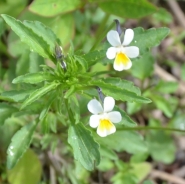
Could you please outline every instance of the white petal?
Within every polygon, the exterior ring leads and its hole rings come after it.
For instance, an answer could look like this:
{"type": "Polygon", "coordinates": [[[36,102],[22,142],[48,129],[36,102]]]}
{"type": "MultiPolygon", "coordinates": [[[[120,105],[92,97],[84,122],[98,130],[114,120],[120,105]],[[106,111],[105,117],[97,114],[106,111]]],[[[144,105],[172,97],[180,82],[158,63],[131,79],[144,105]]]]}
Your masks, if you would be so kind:
{"type": "Polygon", "coordinates": [[[92,128],[94,128],[98,127],[98,126],[100,122],[100,117],[102,116],[96,115],[92,115],[90,118],[90,119],[89,123],[92,128]]]}
{"type": "Polygon", "coordinates": [[[93,114],[96,114],[104,112],[103,111],[103,110],[102,106],[98,100],[94,99],[90,101],[87,106],[89,111],[93,114]]]}
{"type": "Polygon", "coordinates": [[[131,68],[132,64],[132,62],[130,61],[126,64],[128,65],[124,65],[123,63],[117,64],[115,61],[113,66],[114,68],[114,69],[118,71],[127,70],[131,68]]]}
{"type": "Polygon", "coordinates": [[[106,136],[111,134],[115,132],[116,131],[116,127],[110,122],[110,125],[108,127],[104,126],[101,126],[100,123],[97,129],[97,134],[102,137],[106,137],[106,136]]]}
{"type": "Polygon", "coordinates": [[[121,44],[125,46],[130,44],[134,37],[134,31],[131,29],[126,29],[123,42],[123,43],[121,44]]]}
{"type": "Polygon", "coordinates": [[[108,59],[114,59],[115,58],[117,49],[115,47],[111,47],[107,50],[106,55],[108,59]]]}
{"type": "Polygon", "coordinates": [[[122,119],[121,113],[117,111],[111,111],[113,112],[109,112],[108,115],[109,118],[111,122],[115,123],[119,123],[122,119]]]}
{"type": "Polygon", "coordinates": [[[120,46],[121,44],[120,38],[118,32],[113,30],[112,30],[108,32],[107,35],[107,39],[110,44],[115,47],[116,46],[120,46]]]}
{"type": "Polygon", "coordinates": [[[104,112],[109,112],[113,110],[111,109],[113,109],[115,104],[115,100],[111,97],[105,97],[104,102],[104,112]]]}
{"type": "Polygon", "coordinates": [[[124,51],[126,55],[130,58],[135,58],[139,56],[139,48],[135,46],[130,46],[128,47],[124,47],[124,51]]]}

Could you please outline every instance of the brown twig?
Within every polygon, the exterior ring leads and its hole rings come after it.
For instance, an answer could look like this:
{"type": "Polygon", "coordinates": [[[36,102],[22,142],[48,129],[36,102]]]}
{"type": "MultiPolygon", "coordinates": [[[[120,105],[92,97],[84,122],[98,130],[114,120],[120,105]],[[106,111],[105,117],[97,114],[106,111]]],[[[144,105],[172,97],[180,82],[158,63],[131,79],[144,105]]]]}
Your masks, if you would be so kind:
{"type": "Polygon", "coordinates": [[[63,177],[61,170],[62,166],[61,165],[52,153],[53,152],[49,151],[46,153],[46,156],[48,159],[50,163],[53,167],[58,175],[62,177],[63,177]]]}
{"type": "Polygon", "coordinates": [[[54,169],[51,165],[49,168],[50,172],[50,184],[56,184],[56,174],[54,169]]]}
{"type": "Polygon", "coordinates": [[[169,81],[178,82],[179,86],[178,87],[177,94],[181,95],[185,94],[185,83],[179,80],[172,75],[156,64],[155,67],[155,74],[156,74],[162,79],[166,81],[169,81]]]}
{"type": "Polygon", "coordinates": [[[185,180],[176,176],[169,174],[165,172],[156,170],[152,170],[151,175],[150,173],[151,178],[158,178],[163,180],[168,181],[175,184],[185,184],[185,180]]]}
{"type": "Polygon", "coordinates": [[[182,27],[185,28],[185,22],[184,19],[185,21],[185,16],[182,10],[179,6],[179,5],[176,0],[168,0],[166,1],[169,6],[173,12],[177,20],[182,27]]]}

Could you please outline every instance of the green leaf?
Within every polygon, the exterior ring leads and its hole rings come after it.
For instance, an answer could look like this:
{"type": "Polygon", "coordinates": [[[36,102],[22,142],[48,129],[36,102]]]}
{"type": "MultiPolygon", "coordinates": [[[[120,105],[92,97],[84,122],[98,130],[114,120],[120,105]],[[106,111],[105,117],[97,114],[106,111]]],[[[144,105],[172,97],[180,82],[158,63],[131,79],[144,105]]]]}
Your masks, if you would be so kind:
{"type": "Polygon", "coordinates": [[[10,105],[4,103],[0,103],[0,126],[4,124],[5,120],[10,117],[13,113],[18,111],[18,109],[10,105]]]}
{"type": "Polygon", "coordinates": [[[68,141],[69,143],[73,148],[75,160],[76,158],[86,169],[91,171],[91,170],[95,169],[95,166],[99,164],[100,160],[99,146],[93,139],[90,132],[81,124],[83,123],[78,123],[78,124],[70,126],[68,134],[68,141]]]}
{"type": "Polygon", "coordinates": [[[158,8],[158,11],[156,13],[152,14],[153,20],[155,23],[156,24],[161,25],[161,23],[164,24],[168,24],[172,23],[173,19],[173,16],[172,15],[167,9],[163,8],[158,8]]]}
{"type": "Polygon", "coordinates": [[[154,67],[154,59],[151,55],[150,53],[145,53],[145,54],[140,56],[139,58],[135,59],[134,58],[133,65],[130,70],[133,76],[134,76],[142,80],[143,80],[148,77],[153,73],[154,67]]]}
{"type": "Polygon", "coordinates": [[[138,87],[134,86],[133,82],[131,82],[126,80],[120,79],[122,78],[118,78],[108,77],[110,78],[105,78],[101,80],[105,82],[105,83],[109,83],[114,85],[122,89],[125,89],[132,92],[136,93],[137,95],[141,95],[140,89],[138,87]]]}
{"type": "MultiPolygon", "coordinates": [[[[167,164],[169,164],[173,162],[175,158],[176,147],[173,139],[169,132],[161,131],[150,130],[146,135],[146,140],[148,144],[149,152],[153,159],[160,162],[167,164]],[[165,146],[165,150],[164,148],[165,146]]],[[[161,122],[159,120],[155,119],[150,119],[149,124],[149,126],[153,127],[157,127],[161,126],[161,122]]]]}
{"type": "Polygon", "coordinates": [[[4,14],[2,15],[1,15],[8,25],[11,26],[12,30],[20,37],[21,41],[27,44],[30,48],[30,50],[36,52],[45,58],[48,58],[52,60],[53,61],[55,61],[55,59],[53,55],[53,50],[51,53],[50,47],[46,41],[41,37],[38,35],[31,29],[23,24],[21,21],[17,20],[10,16],[4,14]]]}
{"type": "Polygon", "coordinates": [[[116,162],[116,164],[118,168],[118,173],[117,171],[111,179],[112,183],[115,184],[137,184],[139,183],[137,178],[133,172],[132,173],[131,167],[127,164],[123,163],[119,163],[122,161],[120,160],[116,162]]]}
{"type": "Polygon", "coordinates": [[[134,29],[134,38],[130,45],[134,45],[138,47],[140,51],[140,55],[142,55],[151,48],[159,45],[164,38],[168,35],[170,31],[169,29],[164,27],[160,28],[153,28],[146,30],[140,27],[134,29]]]}
{"type": "Polygon", "coordinates": [[[109,83],[106,83],[101,80],[97,81],[99,80],[93,80],[95,81],[90,81],[89,84],[91,85],[98,86],[103,89],[102,90],[105,95],[110,96],[117,100],[119,100],[133,102],[133,101],[143,103],[150,103],[151,101],[150,99],[142,97],[138,95],[137,94],[122,88],[116,86],[109,83]]]}
{"type": "Polygon", "coordinates": [[[161,162],[166,164],[170,164],[174,161],[175,157],[175,154],[176,150],[174,142],[171,136],[169,136],[166,132],[162,131],[157,131],[153,132],[149,132],[146,137],[146,138],[148,145],[149,151],[152,157],[155,161],[161,162]]]}
{"type": "Polygon", "coordinates": [[[48,27],[47,27],[42,23],[38,21],[23,21],[23,24],[27,27],[31,29],[32,29],[33,32],[40,37],[42,37],[45,42],[46,40],[46,42],[50,47],[50,51],[51,55],[53,53],[55,49],[55,45],[60,43],[58,39],[52,30],[48,27]]]}
{"type": "Polygon", "coordinates": [[[88,64],[86,60],[82,57],[80,56],[74,55],[74,57],[82,67],[85,72],[88,68],[88,64]]]}
{"type": "Polygon", "coordinates": [[[46,0],[48,1],[42,0],[34,0],[30,6],[29,5],[29,10],[32,11],[32,12],[46,17],[55,16],[62,13],[63,14],[70,12],[81,7],[82,5],[81,0],[72,0],[74,1],[68,0],[63,1],[57,0],[55,0],[53,3],[53,0],[46,0]]]}
{"type": "Polygon", "coordinates": [[[20,102],[25,100],[27,96],[28,97],[30,94],[31,93],[35,90],[21,90],[19,91],[13,90],[11,91],[7,91],[3,92],[0,96],[0,100],[1,98],[5,98],[10,99],[16,102],[20,102]]]}
{"type": "Polygon", "coordinates": [[[12,16],[16,17],[19,16],[22,11],[26,8],[27,4],[27,2],[26,1],[18,0],[15,1],[11,0],[2,0],[0,3],[1,4],[0,7],[0,11],[1,13],[5,13],[12,16]]]}
{"type": "MultiPolygon", "coordinates": [[[[16,68],[16,75],[18,76],[23,75],[29,72],[29,63],[31,63],[27,61],[29,61],[29,57],[30,51],[26,49],[24,50],[23,51],[19,46],[19,49],[21,49],[22,53],[18,60],[17,59],[16,68]]],[[[16,48],[17,48],[17,46],[13,41],[13,43],[11,42],[14,46],[16,48]]],[[[12,54],[12,53],[9,49],[9,53],[14,56],[16,55],[12,54]]],[[[11,47],[10,44],[10,41],[9,43],[9,47],[11,47]]],[[[11,36],[9,34],[9,40],[11,36]]],[[[15,49],[13,49],[13,51],[17,50],[15,49]]]]}
{"type": "Polygon", "coordinates": [[[142,105],[141,103],[133,102],[127,102],[127,111],[129,115],[131,115],[139,111],[140,109],[141,111],[142,105]]]}
{"type": "Polygon", "coordinates": [[[132,120],[127,114],[126,112],[121,109],[117,106],[115,106],[114,109],[115,110],[120,112],[122,117],[122,118],[121,122],[118,123],[129,127],[133,127],[137,126],[137,123],[132,120]]]}
{"type": "Polygon", "coordinates": [[[132,163],[139,163],[143,162],[148,158],[149,154],[148,152],[143,152],[145,153],[138,153],[134,155],[131,156],[130,161],[132,163]]]}
{"type": "Polygon", "coordinates": [[[73,113],[74,117],[75,121],[76,119],[75,123],[79,123],[81,117],[80,110],[81,103],[79,101],[79,97],[78,100],[75,94],[71,96],[70,97],[68,100],[68,104],[70,105],[68,105],[73,113]]]}
{"type": "Polygon", "coordinates": [[[53,113],[50,112],[48,113],[46,118],[49,124],[51,130],[55,133],[57,132],[57,116],[53,113]]]}
{"type": "Polygon", "coordinates": [[[2,35],[5,30],[5,27],[4,22],[2,18],[0,18],[0,37],[2,35]]]}
{"type": "Polygon", "coordinates": [[[114,168],[114,162],[109,159],[105,158],[102,158],[100,164],[99,164],[97,169],[100,171],[104,171],[105,172],[114,168]]]}
{"type": "Polygon", "coordinates": [[[180,85],[176,82],[170,82],[164,81],[160,81],[156,87],[154,88],[159,92],[165,94],[173,93],[176,92],[177,88],[178,90],[178,85],[180,85]]]}
{"type": "Polygon", "coordinates": [[[30,59],[29,66],[29,71],[25,73],[36,73],[40,71],[41,71],[41,69],[40,65],[44,65],[45,63],[45,62],[44,58],[37,54],[38,53],[32,52],[29,54],[29,61],[30,59]]]}
{"type": "Polygon", "coordinates": [[[151,94],[153,95],[151,97],[153,101],[159,110],[160,109],[168,118],[169,116],[169,118],[173,116],[173,113],[175,109],[173,108],[177,106],[178,102],[178,100],[177,100],[172,97],[170,98],[172,99],[167,99],[160,95],[151,94]]]}
{"type": "Polygon", "coordinates": [[[126,151],[129,153],[134,154],[143,152],[147,152],[148,150],[147,146],[142,136],[137,133],[133,131],[118,131],[117,129],[116,133],[115,133],[104,138],[102,138],[98,137],[97,140],[100,144],[101,146],[102,144],[110,148],[119,152],[126,151]]]}
{"type": "Polygon", "coordinates": [[[75,91],[75,86],[73,85],[71,86],[70,86],[69,90],[65,93],[64,98],[69,98],[75,91]]]}
{"type": "Polygon", "coordinates": [[[48,102],[46,103],[44,108],[40,114],[39,119],[40,120],[42,121],[44,119],[48,112],[53,102],[56,98],[56,95],[54,94],[52,94],[48,97],[50,98],[46,101],[48,102]]]}
{"type": "Polygon", "coordinates": [[[37,124],[36,122],[32,122],[32,123],[27,124],[18,131],[17,130],[16,134],[12,137],[11,142],[8,148],[7,153],[8,154],[7,159],[7,167],[8,169],[12,169],[23,155],[28,148],[31,142],[33,133],[34,133],[37,124]]]}
{"type": "Polygon", "coordinates": [[[101,156],[102,156],[109,159],[114,160],[118,160],[118,155],[111,149],[106,146],[102,145],[100,146],[100,150],[101,156]]]}
{"type": "Polygon", "coordinates": [[[27,83],[34,84],[49,80],[53,81],[55,79],[54,76],[48,73],[42,72],[38,72],[40,73],[30,73],[20,76],[19,76],[12,81],[12,83],[16,84],[17,83],[27,83]]]}
{"type": "Polygon", "coordinates": [[[177,114],[176,112],[170,122],[169,126],[172,128],[178,129],[181,130],[185,130],[185,115],[182,111],[182,113],[177,112],[177,114]]]}
{"type": "Polygon", "coordinates": [[[147,180],[142,183],[144,184],[154,184],[153,181],[149,180],[147,180]]]}
{"type": "Polygon", "coordinates": [[[152,169],[152,168],[151,164],[147,162],[142,162],[144,163],[135,163],[131,164],[132,170],[132,171],[139,181],[137,182],[140,183],[148,176],[146,175],[149,175],[152,169]]]}
{"type": "Polygon", "coordinates": [[[7,172],[8,174],[8,181],[12,184],[18,184],[22,183],[31,184],[38,184],[40,180],[42,172],[42,166],[40,161],[35,153],[30,149],[28,149],[28,150],[23,156],[20,160],[18,164],[11,170],[7,172]]]}
{"type": "Polygon", "coordinates": [[[104,11],[109,14],[113,14],[117,16],[128,18],[140,18],[155,12],[157,10],[155,6],[149,3],[148,1],[144,0],[134,1],[136,0],[118,0],[110,1],[112,0],[107,0],[105,1],[98,1],[99,5],[100,8],[104,11]]]}
{"type": "Polygon", "coordinates": [[[21,107],[21,109],[25,108],[27,106],[43,96],[44,95],[53,90],[57,88],[56,87],[60,84],[53,82],[51,83],[46,85],[41,88],[38,89],[31,93],[29,97],[24,101],[21,107]]]}
{"type": "Polygon", "coordinates": [[[185,80],[185,64],[183,64],[181,68],[181,76],[182,80],[185,80]]]}
{"type": "Polygon", "coordinates": [[[75,33],[75,25],[74,18],[73,14],[69,13],[70,14],[66,14],[59,17],[57,16],[55,19],[51,21],[51,25],[50,23],[52,29],[61,41],[63,47],[69,44],[71,40],[72,40],[75,33]]]}
{"type": "MultiPolygon", "coordinates": [[[[41,126],[41,131],[43,134],[47,134],[50,133],[50,125],[49,126],[50,122],[48,121],[46,116],[41,120],[40,125],[41,126]]],[[[47,114],[46,114],[47,115],[47,114]]]]}
{"type": "Polygon", "coordinates": [[[93,65],[99,61],[100,60],[106,57],[105,55],[106,51],[107,50],[102,49],[104,50],[97,50],[89,52],[88,53],[81,56],[82,57],[87,61],[89,67],[93,65]]]}
{"type": "Polygon", "coordinates": [[[41,129],[44,134],[49,133],[50,131],[50,130],[55,133],[57,132],[57,118],[56,114],[51,113],[53,112],[48,112],[44,118],[43,120],[42,118],[41,125],[41,129]]]}

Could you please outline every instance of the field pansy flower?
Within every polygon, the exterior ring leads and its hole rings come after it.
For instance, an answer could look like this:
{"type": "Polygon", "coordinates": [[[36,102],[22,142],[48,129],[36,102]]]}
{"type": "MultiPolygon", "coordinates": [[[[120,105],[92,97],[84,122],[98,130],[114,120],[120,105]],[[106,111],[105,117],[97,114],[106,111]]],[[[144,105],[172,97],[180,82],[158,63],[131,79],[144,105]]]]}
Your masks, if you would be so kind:
{"type": "Polygon", "coordinates": [[[138,56],[139,56],[139,48],[135,46],[128,46],[132,41],[134,37],[134,31],[131,29],[126,29],[123,41],[122,43],[118,32],[113,30],[109,31],[107,34],[107,38],[108,42],[113,46],[107,50],[106,55],[108,59],[113,59],[115,58],[113,67],[114,67],[115,70],[120,71],[130,69],[132,65],[130,58],[134,58],[138,56]]]}
{"type": "Polygon", "coordinates": [[[97,128],[97,134],[102,137],[106,137],[106,136],[115,132],[116,130],[116,128],[113,123],[117,123],[121,121],[122,117],[119,111],[112,111],[114,107],[115,103],[115,100],[111,97],[105,97],[103,107],[102,106],[100,102],[98,100],[94,99],[89,102],[87,106],[89,111],[94,115],[91,115],[89,123],[92,128],[97,128]]]}

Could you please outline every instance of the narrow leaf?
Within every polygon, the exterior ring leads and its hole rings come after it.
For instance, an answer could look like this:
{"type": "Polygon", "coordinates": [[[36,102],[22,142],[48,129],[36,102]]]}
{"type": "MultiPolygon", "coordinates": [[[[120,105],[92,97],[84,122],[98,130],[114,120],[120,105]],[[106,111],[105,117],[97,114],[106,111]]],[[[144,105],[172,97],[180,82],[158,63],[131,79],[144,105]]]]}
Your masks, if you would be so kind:
{"type": "Polygon", "coordinates": [[[53,94],[51,95],[50,95],[48,100],[47,101],[47,102],[44,107],[44,108],[40,114],[39,119],[40,120],[42,121],[45,117],[47,114],[49,110],[51,105],[52,105],[53,101],[57,98],[55,98],[56,96],[57,95],[53,94]]]}
{"type": "Polygon", "coordinates": [[[7,153],[8,154],[7,159],[7,167],[8,169],[12,169],[16,164],[28,148],[31,142],[32,138],[32,136],[36,127],[37,123],[36,122],[32,122],[32,123],[27,124],[23,127],[12,137],[11,142],[8,148],[7,153]]]}
{"type": "Polygon", "coordinates": [[[69,98],[75,91],[75,86],[73,84],[70,88],[65,94],[64,98],[69,98]]]}
{"type": "Polygon", "coordinates": [[[51,81],[55,79],[53,75],[47,73],[41,72],[39,73],[30,73],[23,75],[19,76],[12,81],[12,83],[16,84],[17,83],[27,83],[34,84],[42,82],[47,80],[51,80],[51,81]]]}
{"type": "Polygon", "coordinates": [[[30,95],[30,93],[31,93],[35,90],[21,90],[19,91],[14,90],[10,91],[6,91],[1,94],[0,97],[1,99],[2,97],[5,98],[10,99],[16,102],[20,102],[26,99],[26,97],[30,95]]]}
{"type": "Polygon", "coordinates": [[[68,134],[68,141],[69,143],[73,148],[75,160],[76,158],[86,169],[91,171],[91,170],[95,169],[94,167],[99,164],[100,160],[99,146],[93,139],[90,132],[81,124],[83,123],[78,123],[78,124],[70,126],[68,134]]]}
{"type": "Polygon", "coordinates": [[[34,0],[30,6],[29,5],[29,10],[36,14],[41,15],[46,17],[55,16],[62,13],[63,14],[81,7],[82,3],[82,1],[80,0],[72,0],[74,1],[68,0],[62,1],[58,0],[52,1],[54,0],[46,0],[48,1],[42,0],[34,0]]]}
{"type": "Polygon", "coordinates": [[[107,78],[101,80],[105,82],[105,83],[109,83],[114,85],[122,89],[125,89],[132,92],[136,93],[137,95],[141,95],[140,89],[138,87],[134,86],[135,85],[131,82],[126,80],[124,80],[120,78],[116,78],[111,77],[107,78]]]}
{"type": "Polygon", "coordinates": [[[23,24],[27,27],[31,29],[32,29],[33,32],[44,39],[50,47],[50,52],[53,53],[55,48],[55,45],[56,43],[60,45],[60,42],[53,31],[48,27],[47,27],[42,23],[38,21],[23,21],[23,24]]]}
{"type": "Polygon", "coordinates": [[[102,0],[98,1],[100,8],[106,12],[107,13],[113,14],[121,17],[130,18],[140,18],[155,12],[156,11],[156,7],[145,0],[138,0],[140,1],[132,0],[116,0],[114,1],[110,0],[100,1],[102,0]]]}
{"type": "Polygon", "coordinates": [[[42,56],[46,58],[48,58],[52,60],[53,61],[55,61],[55,59],[52,54],[54,53],[52,52],[51,54],[50,47],[44,39],[35,33],[34,34],[33,30],[26,26],[20,21],[10,16],[3,14],[1,15],[6,22],[19,37],[20,37],[21,41],[25,43],[30,47],[31,51],[35,51],[36,52],[42,56]]]}
{"type": "Polygon", "coordinates": [[[54,82],[49,84],[48,84],[44,86],[43,87],[36,90],[32,93],[30,94],[29,98],[26,99],[22,105],[21,108],[22,109],[24,108],[35,101],[40,98],[44,95],[52,90],[56,89],[56,87],[60,84],[58,84],[54,82]]]}
{"type": "Polygon", "coordinates": [[[117,100],[119,100],[131,102],[136,101],[134,102],[145,103],[150,103],[151,101],[150,99],[142,97],[142,96],[137,95],[137,94],[127,90],[123,89],[120,88],[116,86],[109,83],[105,83],[105,82],[98,80],[100,81],[92,81],[91,80],[90,85],[100,86],[98,87],[102,88],[102,90],[105,95],[110,96],[117,100]]]}
{"type": "Polygon", "coordinates": [[[82,57],[80,56],[74,55],[74,57],[82,67],[85,72],[88,68],[88,64],[86,60],[82,57]]]}

